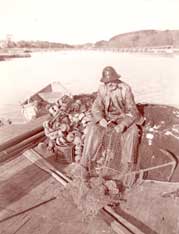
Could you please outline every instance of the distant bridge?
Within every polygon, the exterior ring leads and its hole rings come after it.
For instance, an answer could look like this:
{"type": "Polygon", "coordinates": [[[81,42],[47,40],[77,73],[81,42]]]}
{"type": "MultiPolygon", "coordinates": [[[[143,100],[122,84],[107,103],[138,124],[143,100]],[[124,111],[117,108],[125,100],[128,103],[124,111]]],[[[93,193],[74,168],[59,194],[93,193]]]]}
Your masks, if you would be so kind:
{"type": "Polygon", "coordinates": [[[88,47],[82,48],[78,47],[73,49],[66,49],[69,50],[79,50],[86,51],[84,50],[95,51],[104,51],[109,52],[107,51],[116,52],[122,52],[139,53],[164,53],[169,54],[174,52],[178,52],[179,54],[179,48],[176,48],[170,45],[164,45],[166,46],[161,46],[143,47],[135,47],[119,48],[101,47],[88,47]]]}

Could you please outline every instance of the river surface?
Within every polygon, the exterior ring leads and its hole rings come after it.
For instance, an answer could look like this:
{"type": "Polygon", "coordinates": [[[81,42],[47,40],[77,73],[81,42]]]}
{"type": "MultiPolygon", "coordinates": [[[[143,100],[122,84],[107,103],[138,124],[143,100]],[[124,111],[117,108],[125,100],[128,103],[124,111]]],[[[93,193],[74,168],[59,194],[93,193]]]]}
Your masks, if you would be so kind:
{"type": "Polygon", "coordinates": [[[54,81],[60,81],[72,94],[85,93],[89,93],[97,90],[101,76],[101,72],[104,67],[108,65],[113,66],[122,77],[121,79],[130,84],[134,93],[136,102],[145,103],[156,103],[174,105],[179,106],[179,56],[165,56],[128,53],[102,52],[98,51],[63,51],[59,52],[47,52],[33,53],[31,58],[21,58],[0,62],[0,92],[1,96],[0,101],[0,118],[9,118],[16,122],[20,122],[23,120],[20,112],[20,104],[34,93],[41,89],[45,86],[54,81]]]}

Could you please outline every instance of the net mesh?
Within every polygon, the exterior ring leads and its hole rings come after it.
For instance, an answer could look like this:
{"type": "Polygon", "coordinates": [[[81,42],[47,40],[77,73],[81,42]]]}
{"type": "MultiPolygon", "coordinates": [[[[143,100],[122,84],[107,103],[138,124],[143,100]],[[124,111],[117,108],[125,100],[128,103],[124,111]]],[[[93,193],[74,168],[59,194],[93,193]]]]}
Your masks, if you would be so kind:
{"type": "Polygon", "coordinates": [[[95,177],[91,178],[87,181],[85,181],[81,178],[76,178],[64,188],[63,193],[63,195],[71,201],[73,201],[78,208],[82,213],[83,219],[86,220],[90,220],[94,218],[98,213],[100,209],[107,205],[113,205],[118,203],[122,196],[118,185],[113,181],[106,181],[102,178],[98,177],[95,177]]]}

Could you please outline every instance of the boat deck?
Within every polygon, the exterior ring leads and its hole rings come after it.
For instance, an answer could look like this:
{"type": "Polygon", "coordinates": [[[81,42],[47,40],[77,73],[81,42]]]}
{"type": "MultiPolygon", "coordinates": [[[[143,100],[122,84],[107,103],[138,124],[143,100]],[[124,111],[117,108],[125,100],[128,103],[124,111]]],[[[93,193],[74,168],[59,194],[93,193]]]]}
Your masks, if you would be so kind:
{"type": "MultiPolygon", "coordinates": [[[[33,164],[25,156],[21,155],[17,157],[12,157],[5,161],[0,163],[0,234],[55,234],[96,234],[100,233],[109,234],[113,234],[111,227],[107,225],[99,215],[92,221],[88,223],[84,222],[82,214],[76,207],[72,201],[63,196],[62,190],[63,186],[47,173],[33,164]],[[36,206],[33,210],[29,208],[36,206]],[[21,211],[28,210],[26,213],[21,211]],[[20,215],[14,215],[20,212],[20,215]]],[[[150,181],[145,181],[143,184],[133,187],[130,191],[126,192],[125,197],[126,201],[121,202],[120,207],[117,211],[137,226],[146,234],[179,234],[179,221],[178,217],[179,211],[179,191],[177,196],[171,196],[163,197],[161,194],[179,190],[179,183],[174,183],[150,181]]],[[[3,127],[0,130],[0,146],[9,142],[15,138],[23,135],[41,126],[46,117],[44,117],[33,121],[27,125],[23,125],[3,127]]],[[[178,137],[172,137],[165,134],[161,141],[160,133],[155,133],[155,140],[159,146],[167,145],[170,150],[177,156],[178,150],[178,137]]],[[[56,161],[54,155],[46,155],[42,153],[43,156],[48,157],[48,161],[58,169],[63,171],[66,164],[64,159],[60,158],[56,161]]],[[[177,129],[178,123],[178,116],[175,122],[172,121],[173,124],[168,130],[173,129],[173,125],[177,129]]],[[[175,181],[178,181],[178,170],[176,170],[175,181]]]]}
{"type": "MultiPolygon", "coordinates": [[[[89,223],[84,222],[82,214],[76,207],[72,201],[63,196],[63,189],[62,185],[47,173],[33,164],[25,157],[22,155],[12,159],[1,165],[0,170],[0,234],[27,234],[31,233],[36,234],[55,234],[59,233],[74,234],[99,234],[97,233],[111,234],[115,233],[99,215],[89,223]],[[37,205],[37,208],[31,209],[30,208],[37,205]],[[20,212],[23,212],[19,215],[14,215],[20,212]],[[26,213],[22,211],[29,209],[26,213]]],[[[146,234],[166,234],[170,233],[177,234],[179,230],[178,220],[179,206],[179,197],[162,197],[161,194],[173,191],[179,188],[179,183],[156,182],[146,181],[143,184],[136,186],[130,191],[125,194],[126,201],[121,202],[121,206],[116,210],[139,228],[146,234]]],[[[53,154],[47,159],[58,169],[63,170],[66,164],[63,158],[55,162],[53,154]]]]}
{"type": "Polygon", "coordinates": [[[54,178],[50,177],[50,175],[31,163],[28,159],[22,155],[1,166],[0,175],[0,234],[12,234],[16,233],[21,234],[55,234],[59,233],[74,234],[76,233],[81,234],[89,233],[93,234],[96,233],[112,234],[113,232],[109,226],[99,217],[97,217],[90,223],[84,223],[82,215],[72,202],[63,197],[61,192],[63,188],[54,178]],[[50,199],[54,199],[40,206],[14,217],[6,218],[29,208],[50,199]]]}

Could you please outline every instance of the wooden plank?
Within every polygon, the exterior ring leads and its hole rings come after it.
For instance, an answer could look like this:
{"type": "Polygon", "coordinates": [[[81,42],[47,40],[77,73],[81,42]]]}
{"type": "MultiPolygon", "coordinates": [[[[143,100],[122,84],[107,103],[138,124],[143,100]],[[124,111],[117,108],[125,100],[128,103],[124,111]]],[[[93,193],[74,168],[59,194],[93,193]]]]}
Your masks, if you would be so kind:
{"type": "Polygon", "coordinates": [[[0,167],[0,181],[7,180],[7,179],[15,174],[24,168],[31,165],[31,163],[27,160],[26,159],[23,155],[19,155],[21,156],[17,157],[14,159],[8,162],[2,164],[1,162],[0,167]]]}
{"type": "Polygon", "coordinates": [[[49,176],[48,174],[41,171],[33,165],[30,165],[15,173],[0,184],[0,206],[5,207],[5,208],[16,202],[18,202],[36,187],[43,183],[44,181],[48,180],[49,176]]]}
{"type": "Polygon", "coordinates": [[[135,187],[129,192],[125,195],[127,202],[122,202],[120,206],[122,210],[125,214],[128,219],[134,222],[149,233],[155,234],[159,234],[178,233],[177,227],[178,225],[179,203],[179,198],[166,197],[168,198],[162,197],[163,192],[170,192],[174,191],[179,187],[179,183],[158,182],[152,181],[145,181],[142,185],[135,187]]]}
{"type": "Polygon", "coordinates": [[[26,219],[30,219],[29,218],[27,215],[23,215],[20,217],[15,218],[17,219],[13,219],[3,223],[0,223],[0,231],[1,231],[0,233],[3,234],[12,234],[18,230],[22,224],[28,220],[26,219]]]}
{"type": "Polygon", "coordinates": [[[120,230],[120,226],[122,226],[124,231],[125,229],[127,234],[128,231],[128,233],[135,234],[147,234],[141,230],[136,226],[130,222],[126,219],[124,218],[113,210],[110,206],[105,206],[103,209],[115,218],[117,222],[115,222],[115,225],[113,224],[115,226],[115,230],[120,230]],[[118,223],[119,223],[118,229],[117,227],[116,227],[118,223]]]}
{"type": "Polygon", "coordinates": [[[59,171],[51,164],[44,158],[38,153],[33,149],[31,149],[26,151],[22,154],[26,157],[31,161],[41,168],[43,170],[48,172],[49,173],[57,180],[63,185],[65,186],[68,182],[72,182],[71,181],[67,176],[65,176],[59,171]]]}
{"type": "Polygon", "coordinates": [[[12,234],[15,234],[21,230],[22,230],[23,227],[28,223],[31,218],[28,218],[23,222],[22,223],[12,234]]]}
{"type": "Polygon", "coordinates": [[[42,126],[43,122],[48,119],[48,115],[46,115],[31,121],[25,124],[19,125],[13,125],[7,126],[0,128],[0,152],[11,145],[15,145],[14,144],[19,142],[28,135],[31,135],[31,137],[34,133],[39,131],[43,129],[42,126]]]}
{"type": "MultiPolygon", "coordinates": [[[[54,183],[54,179],[47,174],[40,170],[34,165],[26,166],[30,163],[25,157],[22,164],[21,166],[21,160],[16,160],[16,167],[14,167],[14,171],[18,168],[17,173],[13,172],[13,177],[11,173],[6,178],[7,180],[3,183],[0,184],[0,214],[1,220],[3,217],[7,217],[7,215],[12,215],[16,212],[20,211],[28,206],[38,204],[36,203],[41,202],[49,198],[51,195],[59,193],[60,187],[58,183],[58,192],[56,188],[54,183]],[[14,178],[15,184],[12,183],[14,178]],[[21,170],[18,170],[20,166],[21,170]],[[20,193],[18,192],[20,187],[20,193]]],[[[33,211],[29,211],[27,216],[21,215],[19,217],[15,217],[0,224],[0,230],[2,230],[6,233],[11,234],[20,227],[23,222],[24,217],[30,217],[33,211]]],[[[26,229],[30,223],[29,221],[27,226],[26,224],[22,229],[22,233],[27,233],[26,229]]],[[[41,215],[46,212],[43,211],[41,215]]],[[[18,233],[21,231],[19,229],[18,233]]],[[[46,209],[47,207],[43,208],[46,209]]],[[[34,232],[29,232],[32,233],[34,232]]]]}
{"type": "Polygon", "coordinates": [[[54,200],[55,199],[57,198],[55,197],[51,197],[53,198],[48,198],[50,199],[46,200],[34,205],[27,208],[18,212],[15,212],[14,214],[7,216],[2,219],[0,219],[0,223],[2,223],[11,219],[15,217],[19,216],[28,212],[41,206],[49,202],[54,200]]]}

